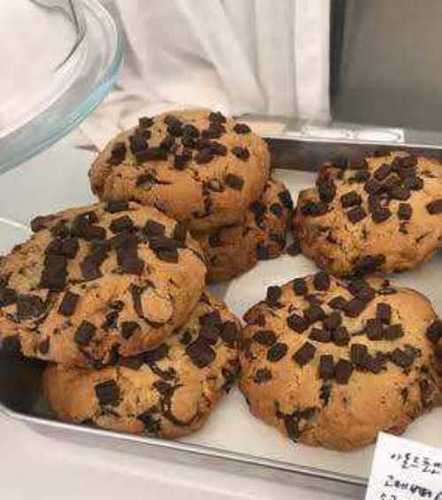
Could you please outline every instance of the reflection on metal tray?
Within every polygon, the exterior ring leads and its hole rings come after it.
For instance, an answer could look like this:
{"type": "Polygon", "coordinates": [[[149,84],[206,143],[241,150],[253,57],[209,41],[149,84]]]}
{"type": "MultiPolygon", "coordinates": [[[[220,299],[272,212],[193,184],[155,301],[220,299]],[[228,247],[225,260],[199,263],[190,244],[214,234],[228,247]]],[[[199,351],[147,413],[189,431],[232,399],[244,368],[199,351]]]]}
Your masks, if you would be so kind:
{"type": "MultiPolygon", "coordinates": [[[[145,454],[147,445],[149,456],[181,461],[197,466],[219,468],[237,473],[249,474],[285,482],[308,485],[345,495],[362,495],[365,486],[371,458],[372,448],[360,452],[345,454],[291,443],[276,432],[255,419],[248,412],[242,397],[235,390],[216,410],[203,430],[180,441],[168,441],[107,431],[91,427],[67,424],[56,421],[40,397],[40,380],[43,363],[19,358],[8,358],[0,352],[0,413],[29,425],[39,431],[82,442],[88,446],[121,447],[126,444],[135,453],[145,454]]],[[[424,151],[419,146],[406,144],[396,145],[357,144],[338,142],[278,138],[268,138],[275,166],[283,169],[278,172],[294,194],[313,181],[313,175],[300,170],[314,171],[322,162],[342,155],[353,157],[381,149],[409,149],[415,151],[424,151]]],[[[214,287],[214,291],[223,297],[234,312],[240,315],[252,304],[261,299],[267,285],[286,282],[298,273],[305,274],[314,271],[314,265],[302,257],[293,258],[286,255],[272,261],[262,262],[252,271],[231,282],[214,287]]],[[[437,257],[418,272],[405,273],[398,279],[401,284],[412,285],[429,296],[437,309],[442,307],[438,292],[440,262],[437,257]]],[[[422,417],[425,421],[413,427],[408,435],[427,442],[436,438],[427,417],[422,417]]],[[[72,184],[72,189],[82,189],[87,181],[75,164],[79,177],[72,184]]],[[[424,149],[426,154],[441,156],[441,149],[424,149]]],[[[433,420],[440,419],[439,409],[429,416],[433,420]]],[[[21,178],[23,190],[26,194],[26,178],[21,178]]],[[[37,188],[32,184],[30,191],[37,188]]],[[[61,176],[58,182],[65,182],[61,176]]],[[[52,188],[57,192],[57,185],[52,188]]]]}

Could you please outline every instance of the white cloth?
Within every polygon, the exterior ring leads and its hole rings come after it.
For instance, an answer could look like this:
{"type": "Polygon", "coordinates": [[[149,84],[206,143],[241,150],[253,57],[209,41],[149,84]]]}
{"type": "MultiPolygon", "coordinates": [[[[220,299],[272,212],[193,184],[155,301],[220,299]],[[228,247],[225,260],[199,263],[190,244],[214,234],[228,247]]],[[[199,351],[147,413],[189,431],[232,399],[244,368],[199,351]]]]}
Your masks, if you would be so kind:
{"type": "Polygon", "coordinates": [[[202,106],[217,109],[230,114],[253,113],[263,115],[298,117],[308,122],[323,123],[329,120],[329,0],[106,0],[122,22],[126,39],[126,59],[117,87],[105,102],[81,127],[91,142],[101,148],[117,131],[133,125],[140,114],[151,114],[178,107],[202,106]]]}

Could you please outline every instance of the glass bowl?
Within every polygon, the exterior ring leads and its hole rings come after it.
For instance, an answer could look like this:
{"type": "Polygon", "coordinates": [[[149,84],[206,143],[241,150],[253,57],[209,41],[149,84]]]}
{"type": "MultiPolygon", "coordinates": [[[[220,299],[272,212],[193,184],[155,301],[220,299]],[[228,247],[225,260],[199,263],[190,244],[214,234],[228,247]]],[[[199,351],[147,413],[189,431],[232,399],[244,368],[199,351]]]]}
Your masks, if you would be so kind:
{"type": "Polygon", "coordinates": [[[82,121],[102,100],[109,92],[114,84],[123,58],[122,39],[115,21],[103,4],[96,0],[15,0],[2,3],[0,30],[0,59],[4,65],[0,87],[0,174],[11,169],[57,141],[82,121]]]}

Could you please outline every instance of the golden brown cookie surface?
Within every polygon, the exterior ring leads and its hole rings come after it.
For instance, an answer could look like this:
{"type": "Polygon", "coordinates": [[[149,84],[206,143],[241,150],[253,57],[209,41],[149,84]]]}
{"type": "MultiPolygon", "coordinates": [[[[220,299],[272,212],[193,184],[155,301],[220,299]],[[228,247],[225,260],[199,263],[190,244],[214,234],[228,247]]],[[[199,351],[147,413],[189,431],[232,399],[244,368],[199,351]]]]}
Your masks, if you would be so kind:
{"type": "Polygon", "coordinates": [[[212,228],[240,222],[249,204],[260,197],[269,175],[269,155],[266,143],[246,126],[220,114],[204,110],[172,111],[153,118],[141,118],[138,127],[121,134],[111,141],[95,161],[89,174],[93,191],[103,200],[123,200],[132,199],[146,205],[155,205],[172,218],[187,223],[191,230],[206,231],[212,228]]]}
{"type": "Polygon", "coordinates": [[[183,227],[154,208],[141,206],[135,203],[116,203],[112,202],[67,210],[56,214],[34,219],[32,226],[36,232],[28,241],[14,248],[10,254],[0,259],[0,330],[4,343],[12,349],[21,350],[27,356],[78,366],[93,366],[112,361],[117,356],[135,354],[158,344],[177,327],[182,325],[197,302],[203,289],[206,269],[200,248],[183,227]]]}
{"type": "Polygon", "coordinates": [[[287,229],[290,219],[293,206],[290,194],[283,183],[271,178],[266,184],[264,191],[260,199],[250,204],[243,223],[219,228],[208,233],[193,233],[194,238],[199,242],[207,259],[208,273],[207,278],[209,282],[217,282],[230,279],[250,269],[260,260],[276,258],[281,254],[285,246],[287,229]]]}
{"type": "Polygon", "coordinates": [[[433,361],[433,346],[425,334],[437,318],[427,299],[415,291],[397,287],[385,280],[376,278],[343,282],[321,271],[315,275],[294,280],[281,287],[270,287],[265,301],[254,306],[245,316],[248,325],[243,331],[242,351],[240,357],[242,373],[240,386],[249,403],[251,412],[292,439],[306,444],[344,450],[366,445],[374,441],[380,430],[400,434],[417,417],[430,407],[438,391],[433,361]]]}
{"type": "Polygon", "coordinates": [[[322,268],[336,275],[365,274],[374,271],[391,272],[413,268],[428,259],[441,246],[442,236],[442,166],[437,160],[394,152],[385,156],[369,157],[357,164],[344,163],[337,165],[327,165],[321,168],[315,188],[305,190],[300,193],[294,218],[294,231],[298,235],[303,253],[314,260],[322,268]]]}
{"type": "Polygon", "coordinates": [[[43,386],[47,399],[60,419],[77,423],[88,422],[108,429],[145,434],[158,437],[173,438],[185,435],[201,427],[218,401],[236,379],[238,371],[238,358],[237,343],[240,326],[239,322],[223,303],[204,293],[186,324],[180,330],[155,349],[134,357],[120,360],[119,364],[99,370],[71,369],[54,365],[47,368],[43,378],[43,386]]]}

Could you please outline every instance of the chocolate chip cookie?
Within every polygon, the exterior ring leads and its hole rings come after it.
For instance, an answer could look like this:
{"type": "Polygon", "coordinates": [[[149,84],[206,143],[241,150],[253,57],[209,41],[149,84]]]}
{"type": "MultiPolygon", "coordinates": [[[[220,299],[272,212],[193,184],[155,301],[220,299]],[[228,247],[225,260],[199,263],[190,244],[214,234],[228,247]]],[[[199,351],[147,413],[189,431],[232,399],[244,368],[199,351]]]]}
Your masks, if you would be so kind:
{"type": "Polygon", "coordinates": [[[204,286],[206,267],[201,249],[188,233],[181,223],[177,223],[152,207],[144,207],[132,202],[111,202],[63,211],[58,214],[35,218],[31,225],[35,233],[28,241],[15,247],[10,254],[0,259],[0,334],[7,349],[21,350],[24,355],[71,365],[94,366],[114,362],[119,355],[126,356],[139,353],[158,344],[176,328],[183,324],[199,299],[204,286]]]}
{"type": "Polygon", "coordinates": [[[269,175],[269,153],[266,143],[246,125],[225,117],[221,113],[204,110],[190,110],[166,113],[153,118],[144,117],[140,119],[139,126],[117,136],[96,159],[90,171],[90,180],[93,191],[103,200],[134,200],[146,205],[153,205],[175,219],[187,223],[190,230],[207,231],[217,227],[240,222],[249,204],[260,197],[269,175]]]}
{"type": "Polygon", "coordinates": [[[178,331],[155,349],[134,357],[120,359],[117,365],[96,370],[63,367],[54,365],[47,368],[43,377],[44,392],[53,410],[60,419],[77,423],[88,423],[109,429],[166,438],[175,438],[195,431],[203,425],[217,402],[235,381],[238,371],[238,359],[237,342],[240,326],[239,322],[222,302],[204,293],[187,323],[178,331]]]}
{"type": "Polygon", "coordinates": [[[344,160],[326,165],[321,169],[315,187],[300,193],[294,218],[294,232],[298,235],[303,253],[314,260],[320,267],[336,275],[366,274],[375,271],[391,272],[413,268],[431,257],[442,244],[442,169],[439,161],[423,157],[412,156],[400,151],[380,156],[373,156],[352,164],[344,160]]]}
{"type": "Polygon", "coordinates": [[[281,254],[285,246],[287,228],[291,218],[291,213],[293,206],[291,197],[289,192],[282,182],[271,179],[266,183],[264,191],[260,199],[250,204],[243,223],[219,228],[208,233],[193,233],[194,238],[199,242],[206,257],[208,270],[207,278],[208,282],[218,282],[230,279],[250,269],[260,260],[276,258],[281,254]]]}
{"type": "Polygon", "coordinates": [[[245,316],[248,325],[244,328],[240,358],[242,372],[240,386],[254,415],[280,430],[294,441],[346,451],[374,442],[379,431],[401,434],[413,420],[431,407],[438,390],[434,365],[433,346],[428,337],[437,319],[430,302],[416,291],[398,287],[383,278],[356,279],[348,282],[341,281],[322,271],[314,275],[296,279],[282,286],[268,287],[266,299],[249,310],[245,316]]]}

